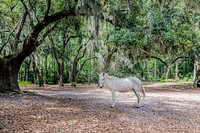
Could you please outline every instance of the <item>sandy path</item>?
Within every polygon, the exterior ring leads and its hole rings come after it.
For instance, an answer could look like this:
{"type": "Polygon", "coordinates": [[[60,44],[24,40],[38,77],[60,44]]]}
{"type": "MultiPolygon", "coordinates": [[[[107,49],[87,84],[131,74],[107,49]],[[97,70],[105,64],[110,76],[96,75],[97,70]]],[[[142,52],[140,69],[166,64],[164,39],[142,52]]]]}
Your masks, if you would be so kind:
{"type": "Polygon", "coordinates": [[[40,133],[52,132],[67,133],[98,133],[102,132],[121,133],[132,133],[136,132],[149,133],[155,133],[159,132],[176,133],[182,132],[187,133],[200,133],[200,90],[193,89],[187,84],[177,84],[145,83],[146,93],[146,97],[142,104],[141,108],[135,108],[136,104],[136,97],[132,92],[124,93],[116,93],[116,108],[110,108],[111,102],[111,93],[106,89],[97,89],[94,85],[90,86],[86,85],[79,85],[76,89],[69,86],[62,88],[55,86],[47,86],[44,88],[32,87],[24,88],[22,89],[27,90],[40,94],[35,96],[23,95],[7,96],[9,95],[0,96],[0,132],[6,133],[17,132],[21,133],[25,132],[40,133]]]}

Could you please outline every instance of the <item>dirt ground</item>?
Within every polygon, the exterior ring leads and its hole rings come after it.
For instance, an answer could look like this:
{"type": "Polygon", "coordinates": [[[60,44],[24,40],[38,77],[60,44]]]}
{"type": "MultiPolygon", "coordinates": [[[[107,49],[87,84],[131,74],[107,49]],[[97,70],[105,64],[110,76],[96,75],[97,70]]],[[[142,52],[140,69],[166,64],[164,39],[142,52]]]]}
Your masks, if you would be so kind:
{"type": "Polygon", "coordinates": [[[65,87],[59,87],[55,85],[47,85],[41,88],[34,86],[20,87],[24,91],[30,91],[35,93],[35,95],[30,94],[4,95],[0,94],[0,133],[103,133],[163,133],[200,133],[200,89],[191,88],[191,84],[163,83],[145,83],[146,95],[145,99],[142,102],[141,108],[136,108],[136,97],[133,92],[123,93],[116,93],[116,108],[111,108],[111,92],[105,88],[102,89],[96,88],[96,85],[78,85],[76,89],[66,84],[65,87]]]}

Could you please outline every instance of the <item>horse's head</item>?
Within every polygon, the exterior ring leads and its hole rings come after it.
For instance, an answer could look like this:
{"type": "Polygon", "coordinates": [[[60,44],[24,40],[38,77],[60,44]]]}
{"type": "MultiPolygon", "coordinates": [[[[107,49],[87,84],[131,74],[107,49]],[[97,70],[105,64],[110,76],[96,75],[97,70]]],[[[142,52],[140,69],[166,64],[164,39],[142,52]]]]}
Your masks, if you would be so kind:
{"type": "Polygon", "coordinates": [[[105,73],[101,73],[97,75],[99,75],[98,87],[103,88],[104,87],[105,79],[105,73]]]}

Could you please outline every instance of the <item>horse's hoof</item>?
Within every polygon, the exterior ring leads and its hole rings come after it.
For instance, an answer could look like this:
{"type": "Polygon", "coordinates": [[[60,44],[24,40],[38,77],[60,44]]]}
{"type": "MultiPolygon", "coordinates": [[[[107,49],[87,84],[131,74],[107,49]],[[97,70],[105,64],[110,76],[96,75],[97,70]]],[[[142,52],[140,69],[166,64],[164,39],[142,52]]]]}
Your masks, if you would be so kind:
{"type": "Polygon", "coordinates": [[[140,108],[140,106],[136,106],[136,108],[140,108]]]}
{"type": "Polygon", "coordinates": [[[111,108],[114,108],[116,106],[112,105],[111,108]]]}

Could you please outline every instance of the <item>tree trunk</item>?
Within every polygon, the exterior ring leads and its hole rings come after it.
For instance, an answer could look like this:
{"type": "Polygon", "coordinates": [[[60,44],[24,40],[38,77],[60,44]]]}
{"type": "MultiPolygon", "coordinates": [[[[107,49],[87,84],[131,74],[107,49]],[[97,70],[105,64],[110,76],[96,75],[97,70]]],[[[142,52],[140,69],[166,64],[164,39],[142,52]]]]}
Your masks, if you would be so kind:
{"type": "Polygon", "coordinates": [[[44,86],[43,73],[42,65],[40,63],[40,59],[38,55],[37,54],[35,58],[33,55],[34,59],[34,60],[36,64],[35,64],[37,75],[38,73],[38,77],[39,87],[43,87],[44,86]]]}
{"type": "Polygon", "coordinates": [[[193,73],[194,71],[193,78],[193,86],[195,86],[196,78],[196,68],[197,70],[196,65],[194,62],[194,66],[193,73]]]}
{"type": "Polygon", "coordinates": [[[176,67],[175,72],[176,70],[175,79],[178,80],[179,80],[178,71],[178,66],[179,64],[177,60],[176,65],[176,67]]]}
{"type": "Polygon", "coordinates": [[[167,80],[169,76],[171,65],[168,65],[166,75],[165,80],[167,80]]]}
{"type": "MultiPolygon", "coordinates": [[[[0,59],[0,91],[16,91],[20,90],[19,86],[18,85],[18,75],[19,69],[24,59],[28,56],[34,51],[35,51],[38,46],[40,45],[37,40],[38,36],[42,30],[50,24],[59,20],[63,18],[72,16],[76,16],[75,11],[71,10],[65,10],[58,12],[55,13],[50,16],[49,17],[48,12],[46,12],[42,20],[38,22],[27,36],[23,43],[23,45],[22,49],[19,50],[12,54],[2,58],[1,56],[0,59]]],[[[3,50],[5,45],[4,44],[2,48],[1,46],[0,52],[3,50]]],[[[47,7],[48,7],[49,10],[50,5],[50,3],[47,7]]]]}
{"type": "Polygon", "coordinates": [[[98,58],[95,56],[91,57],[90,57],[84,60],[82,64],[80,66],[78,70],[76,71],[75,80],[78,81],[78,77],[80,74],[86,62],[93,59],[98,58]]]}
{"type": "Polygon", "coordinates": [[[47,84],[48,84],[48,56],[46,56],[45,59],[45,79],[44,83],[47,84]]]}
{"type": "Polygon", "coordinates": [[[37,54],[37,61],[36,59],[37,65],[38,77],[39,83],[39,87],[44,87],[44,83],[43,74],[43,70],[42,65],[41,65],[39,56],[37,54]]]}
{"type": "Polygon", "coordinates": [[[147,80],[151,79],[150,78],[150,61],[148,59],[147,64],[147,80]]]}
{"type": "Polygon", "coordinates": [[[64,68],[63,62],[60,58],[57,62],[58,66],[59,82],[59,86],[64,86],[63,79],[63,68],[64,70],[63,66],[64,68]]]}
{"type": "Polygon", "coordinates": [[[158,77],[157,76],[157,64],[155,59],[154,64],[154,78],[158,77]]]}
{"type": "Polygon", "coordinates": [[[76,77],[77,73],[77,69],[76,71],[77,67],[77,64],[73,64],[71,71],[70,75],[71,73],[71,86],[72,86],[76,87],[77,79],[76,77]]]}
{"type": "Polygon", "coordinates": [[[29,60],[25,62],[24,73],[24,79],[22,80],[27,81],[28,81],[29,77],[30,67],[31,60],[30,62],[29,60]]]}
{"type": "Polygon", "coordinates": [[[58,78],[57,75],[56,65],[56,61],[53,61],[52,65],[53,71],[53,83],[56,84],[57,84],[58,79],[57,81],[58,78]]]}
{"type": "Polygon", "coordinates": [[[73,64],[72,73],[71,77],[72,75],[72,82],[78,82],[76,80],[77,68],[77,64],[73,64]]]}
{"type": "Polygon", "coordinates": [[[30,69],[30,63],[31,63],[30,61],[27,67],[27,68],[26,81],[30,80],[29,79],[30,69]]]}
{"type": "Polygon", "coordinates": [[[43,73],[42,67],[41,69],[37,70],[39,71],[38,74],[39,83],[39,87],[44,87],[43,73]]]}
{"type": "Polygon", "coordinates": [[[194,80],[193,84],[196,88],[196,84],[198,80],[199,82],[200,78],[200,62],[199,61],[195,61],[194,68],[194,80]]]}
{"type": "Polygon", "coordinates": [[[92,84],[91,83],[91,80],[92,76],[91,78],[92,73],[91,75],[92,71],[92,60],[90,60],[89,68],[88,77],[88,85],[92,84]]]}
{"type": "Polygon", "coordinates": [[[72,69],[70,65],[69,73],[68,71],[69,75],[68,82],[72,82],[72,69]]]}
{"type": "MultiPolygon", "coordinates": [[[[27,74],[26,69],[27,71],[26,66],[26,65],[25,63],[24,72],[21,77],[23,78],[21,78],[22,80],[20,81],[26,81],[27,74]]],[[[20,78],[19,77],[19,79],[20,79],[20,78]]]]}
{"type": "Polygon", "coordinates": [[[19,62],[15,62],[12,60],[8,60],[10,61],[6,60],[0,59],[0,92],[13,91],[20,91],[20,89],[18,83],[18,74],[20,66],[18,63],[19,62]]]}
{"type": "Polygon", "coordinates": [[[37,70],[35,60],[33,56],[32,62],[33,72],[34,80],[34,84],[36,84],[37,76],[37,70]]]}

